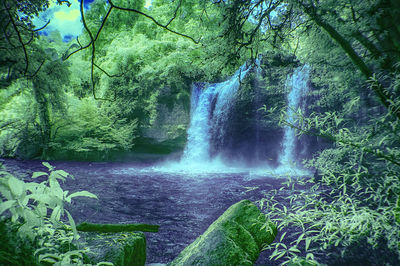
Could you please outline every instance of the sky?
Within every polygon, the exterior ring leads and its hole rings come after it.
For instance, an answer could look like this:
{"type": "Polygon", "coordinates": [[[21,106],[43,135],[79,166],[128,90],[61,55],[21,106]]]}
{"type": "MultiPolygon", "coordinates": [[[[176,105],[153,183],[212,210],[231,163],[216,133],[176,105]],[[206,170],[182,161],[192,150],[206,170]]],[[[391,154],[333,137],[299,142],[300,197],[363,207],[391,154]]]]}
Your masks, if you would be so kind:
{"type": "MultiPolygon", "coordinates": [[[[39,28],[45,24],[46,24],[49,19],[50,21],[49,25],[40,33],[47,35],[51,32],[57,30],[59,31],[64,41],[68,41],[73,38],[82,33],[83,27],[81,22],[80,9],[80,0],[70,0],[71,4],[69,8],[66,4],[61,5],[57,5],[55,0],[51,0],[49,8],[43,12],[42,11],[39,16],[33,20],[34,25],[39,28]]],[[[86,10],[90,3],[95,0],[84,0],[86,10]]]]}
{"type": "MultiPolygon", "coordinates": [[[[39,17],[35,18],[33,22],[37,28],[39,28],[46,24],[49,19],[50,21],[49,25],[40,33],[47,35],[51,32],[58,30],[63,40],[63,41],[67,42],[75,38],[82,33],[83,27],[81,22],[80,9],[80,0],[68,0],[72,3],[69,8],[66,4],[60,5],[62,6],[56,4],[56,0],[50,0],[50,5],[48,9],[40,14],[39,17]]],[[[95,0],[84,0],[85,11],[90,8],[90,4],[95,0]]],[[[151,0],[146,0],[146,4],[145,7],[147,8],[151,6],[151,0]]]]}

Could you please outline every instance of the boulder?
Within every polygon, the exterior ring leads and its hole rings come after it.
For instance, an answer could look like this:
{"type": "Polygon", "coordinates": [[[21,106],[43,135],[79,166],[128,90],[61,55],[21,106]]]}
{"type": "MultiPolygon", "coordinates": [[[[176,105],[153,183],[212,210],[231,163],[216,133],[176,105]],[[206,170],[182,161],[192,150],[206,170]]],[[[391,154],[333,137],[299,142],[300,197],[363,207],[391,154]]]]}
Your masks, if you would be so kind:
{"type": "Polygon", "coordinates": [[[184,249],[169,265],[252,265],[256,261],[263,246],[272,243],[276,235],[277,231],[276,227],[273,223],[266,219],[265,215],[260,212],[256,205],[248,200],[243,200],[228,208],[208,229],[191,244],[184,249]]]}
{"type": "Polygon", "coordinates": [[[121,265],[122,266],[140,266],[145,265],[146,259],[146,242],[145,235],[141,232],[113,233],[106,233],[80,232],[81,237],[80,242],[82,246],[90,248],[90,252],[87,255],[88,259],[91,264],[96,264],[99,262],[111,262],[117,266],[121,265]]]}

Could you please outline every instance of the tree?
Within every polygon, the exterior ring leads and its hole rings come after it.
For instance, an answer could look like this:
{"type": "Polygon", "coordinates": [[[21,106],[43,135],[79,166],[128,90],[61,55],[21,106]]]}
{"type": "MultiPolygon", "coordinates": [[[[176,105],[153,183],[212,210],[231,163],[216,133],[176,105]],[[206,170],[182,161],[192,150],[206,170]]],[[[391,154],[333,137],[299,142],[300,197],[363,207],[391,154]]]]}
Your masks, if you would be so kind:
{"type": "MultiPolygon", "coordinates": [[[[1,21],[0,22],[0,27],[2,30],[2,35],[0,39],[0,48],[2,51],[0,57],[0,72],[2,75],[0,80],[2,86],[8,86],[12,81],[21,77],[33,77],[38,72],[44,61],[37,61],[32,58],[32,54],[36,51],[32,48],[32,44],[37,37],[38,32],[47,26],[48,23],[41,28],[35,28],[32,22],[32,18],[38,15],[40,11],[44,11],[49,5],[48,0],[11,1],[9,0],[3,0],[0,12],[1,21]]],[[[60,3],[68,1],[57,1],[60,3]]]]}
{"type": "MultiPolygon", "coordinates": [[[[290,42],[297,36],[308,32],[312,27],[318,27],[327,33],[341,48],[366,79],[375,79],[375,85],[371,87],[382,104],[393,113],[396,117],[400,118],[400,113],[393,104],[399,92],[388,91],[387,81],[376,79],[380,72],[393,72],[400,57],[400,32],[395,21],[400,20],[400,4],[396,1],[387,0],[369,1],[336,1],[326,0],[322,1],[306,0],[261,0],[257,1],[218,1],[217,3],[227,10],[225,21],[231,26],[227,28],[226,34],[236,45],[238,50],[245,48],[251,49],[256,43],[270,41],[273,46],[281,45],[292,46],[290,42]]],[[[298,45],[291,49],[296,52],[298,45]]]]}

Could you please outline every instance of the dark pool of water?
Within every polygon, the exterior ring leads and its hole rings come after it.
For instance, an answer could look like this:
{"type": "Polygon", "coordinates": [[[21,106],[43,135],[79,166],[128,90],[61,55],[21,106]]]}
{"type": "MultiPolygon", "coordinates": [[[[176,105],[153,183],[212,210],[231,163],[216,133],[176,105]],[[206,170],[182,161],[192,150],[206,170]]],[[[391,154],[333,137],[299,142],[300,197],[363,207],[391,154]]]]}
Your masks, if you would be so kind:
{"type": "MultiPolygon", "coordinates": [[[[251,179],[247,172],[238,173],[182,174],[153,170],[143,165],[135,165],[123,163],[49,162],[58,169],[62,169],[75,176],[75,180],[69,179],[62,185],[63,189],[71,192],[83,190],[87,190],[97,195],[99,200],[90,199],[81,197],[75,200],[68,209],[78,223],[86,221],[96,223],[144,223],[161,225],[158,233],[146,233],[147,243],[147,263],[167,263],[171,261],[188,245],[207,229],[210,224],[215,220],[231,205],[243,199],[254,201],[260,200],[269,189],[278,189],[284,179],[266,177],[251,179]]],[[[26,161],[6,160],[5,164],[10,171],[17,172],[28,177],[35,171],[43,171],[47,169],[38,161],[26,161]]],[[[268,258],[268,253],[262,252],[256,265],[274,265],[268,258]]]]}

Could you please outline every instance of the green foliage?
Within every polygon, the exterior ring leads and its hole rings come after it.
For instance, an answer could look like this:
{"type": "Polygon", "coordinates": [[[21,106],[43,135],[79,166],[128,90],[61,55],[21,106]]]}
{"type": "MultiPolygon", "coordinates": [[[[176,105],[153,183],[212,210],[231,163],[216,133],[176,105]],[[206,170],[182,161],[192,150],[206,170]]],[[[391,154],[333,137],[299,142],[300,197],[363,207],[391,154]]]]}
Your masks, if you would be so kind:
{"type": "MultiPolygon", "coordinates": [[[[96,52],[94,77],[95,89],[90,79],[90,53],[89,49],[76,53],[65,62],[60,61],[68,54],[90,41],[86,33],[79,37],[80,44],[73,41],[68,44],[62,43],[56,32],[47,37],[35,38],[32,43],[32,58],[29,62],[33,69],[41,69],[27,82],[20,78],[6,86],[0,106],[1,114],[0,125],[3,129],[0,134],[0,155],[27,158],[66,158],[73,154],[77,154],[102,152],[106,158],[108,152],[120,150],[132,150],[148,129],[158,123],[163,115],[158,113],[166,107],[170,111],[179,105],[189,113],[189,91],[193,81],[212,81],[219,80],[231,74],[245,60],[232,54],[235,50],[226,39],[217,37],[223,33],[220,26],[222,10],[215,5],[206,1],[153,1],[150,9],[144,9],[144,1],[122,1],[113,1],[118,6],[136,9],[145,12],[164,25],[170,22],[169,28],[187,34],[197,40],[201,40],[202,44],[196,44],[190,40],[174,34],[154,24],[152,20],[134,13],[113,9],[101,33],[96,41],[96,52]],[[98,102],[88,99],[94,95],[110,101],[98,102]],[[42,65],[42,59],[46,59],[42,65]]],[[[106,1],[98,0],[91,4],[91,9],[84,13],[90,29],[96,33],[109,7],[106,1]]],[[[175,121],[178,123],[166,126],[167,134],[175,138],[179,132],[185,129],[186,121],[175,121]]]]}
{"type": "MultiPolygon", "coordinates": [[[[283,233],[281,239],[271,247],[272,251],[271,259],[285,258],[285,263],[289,263],[301,253],[307,254],[307,258],[316,259],[326,256],[330,257],[339,256],[345,257],[351,247],[367,243],[370,247],[386,250],[395,256],[393,260],[399,257],[400,227],[398,221],[398,200],[400,193],[400,183],[398,176],[400,169],[400,140],[398,136],[400,121],[393,114],[392,109],[386,112],[379,108],[376,102],[371,106],[365,106],[358,97],[341,98],[342,107],[333,108],[331,103],[336,101],[336,91],[326,92],[320,96],[319,112],[315,111],[307,116],[299,110],[296,114],[296,121],[292,124],[285,121],[286,115],[284,111],[281,116],[281,123],[295,128],[298,135],[306,134],[327,139],[332,143],[330,147],[321,151],[305,163],[307,167],[316,171],[314,178],[298,179],[290,179],[286,182],[287,186],[280,191],[271,191],[262,201],[271,218],[278,223],[278,229],[284,232],[290,228],[295,231],[290,237],[290,246],[284,241],[285,233],[283,233]],[[277,199],[282,192],[288,195],[284,202],[277,199]]],[[[397,72],[384,78],[391,82],[387,89],[393,91],[400,80],[397,72]]],[[[392,107],[397,108],[399,100],[392,107]]],[[[374,80],[369,86],[374,86],[374,80]]]]}
{"type": "Polygon", "coordinates": [[[59,120],[55,123],[54,127],[59,129],[56,135],[53,135],[52,149],[63,149],[69,151],[82,152],[89,151],[106,151],[119,149],[124,150],[131,148],[133,139],[135,135],[136,122],[135,120],[128,122],[124,118],[119,119],[115,113],[107,113],[107,110],[103,109],[100,104],[91,98],[84,98],[80,100],[70,95],[68,100],[69,110],[69,115],[59,120]]]}
{"type": "Polygon", "coordinates": [[[285,258],[287,263],[298,256],[300,251],[307,254],[307,259],[317,259],[320,255],[329,257],[338,256],[336,246],[342,250],[341,256],[346,255],[346,248],[364,241],[374,247],[392,250],[398,254],[397,245],[400,240],[400,227],[394,223],[392,208],[384,204],[380,204],[377,208],[371,206],[365,201],[384,201],[387,195],[377,194],[373,191],[361,188],[360,184],[347,184],[341,180],[340,185],[335,189],[327,186],[323,187],[324,183],[312,181],[289,180],[285,189],[291,194],[287,197],[289,205],[283,204],[273,198],[277,191],[271,191],[266,198],[272,198],[264,205],[274,219],[278,224],[278,230],[285,231],[285,227],[295,228],[295,232],[290,236],[291,242],[288,246],[283,243],[285,232],[279,242],[273,244],[269,249],[274,249],[270,259],[285,258]],[[383,238],[387,241],[387,247],[377,247],[383,238]],[[304,187],[308,190],[300,192],[293,187],[304,187]]]}
{"type": "Polygon", "coordinates": [[[48,172],[34,172],[32,178],[46,177],[48,179],[39,183],[35,182],[24,182],[6,171],[0,171],[0,192],[2,196],[0,204],[0,214],[3,221],[5,217],[11,216],[10,220],[13,226],[18,228],[16,232],[17,236],[21,239],[26,239],[32,243],[37,248],[33,255],[37,258],[39,263],[54,263],[65,264],[78,263],[82,264],[83,255],[87,250],[71,249],[73,241],[79,238],[74,220],[71,215],[65,208],[65,203],[70,203],[73,198],[81,196],[97,199],[97,196],[87,191],[82,191],[71,193],[62,189],[59,183],[69,177],[74,178],[63,170],[57,170],[47,162],[43,162],[43,165],[48,168],[48,172]],[[68,224],[65,223],[64,215],[67,216],[68,224]]]}

